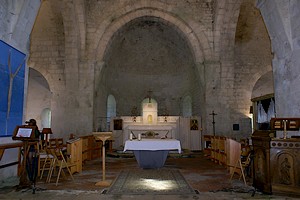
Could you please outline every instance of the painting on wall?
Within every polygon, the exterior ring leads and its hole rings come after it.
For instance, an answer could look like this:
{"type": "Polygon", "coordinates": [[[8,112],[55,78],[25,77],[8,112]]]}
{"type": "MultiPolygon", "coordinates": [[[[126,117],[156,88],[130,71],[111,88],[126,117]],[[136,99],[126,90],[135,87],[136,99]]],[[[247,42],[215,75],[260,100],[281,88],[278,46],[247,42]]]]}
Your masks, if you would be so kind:
{"type": "Polygon", "coordinates": [[[191,119],[190,122],[190,130],[198,130],[198,120],[196,119],[191,119]]]}
{"type": "Polygon", "coordinates": [[[114,130],[122,130],[122,119],[114,119],[114,130]]]}
{"type": "Polygon", "coordinates": [[[13,133],[16,126],[22,124],[23,116],[24,92],[25,69],[26,55],[8,44],[0,40],[0,103],[0,136],[11,136],[13,133]]]}

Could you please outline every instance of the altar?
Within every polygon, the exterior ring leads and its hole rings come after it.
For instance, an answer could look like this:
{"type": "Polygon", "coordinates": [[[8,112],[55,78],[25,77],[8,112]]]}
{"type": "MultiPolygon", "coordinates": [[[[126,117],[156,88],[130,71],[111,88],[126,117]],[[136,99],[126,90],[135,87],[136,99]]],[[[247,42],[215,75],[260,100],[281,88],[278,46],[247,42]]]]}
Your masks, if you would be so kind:
{"type": "Polygon", "coordinates": [[[126,140],[124,148],[124,152],[128,150],[132,150],[140,167],[145,169],[150,168],[162,168],[167,158],[168,154],[170,150],[177,150],[179,154],[180,152],[181,154],[181,148],[180,141],[179,141],[175,139],[144,139],[140,140],[126,140]]]}
{"type": "Polygon", "coordinates": [[[141,116],[136,110],[137,108],[133,109],[131,116],[120,116],[112,119],[111,122],[110,127],[113,127],[112,133],[113,131],[114,141],[113,148],[118,149],[124,147],[126,141],[130,139],[130,135],[133,135],[132,138],[135,139],[140,135],[144,138],[149,138],[147,133],[151,133],[151,139],[176,139],[180,141],[182,148],[194,150],[201,150],[201,130],[198,126],[201,127],[200,121],[201,123],[201,118],[195,117],[170,116],[167,112],[162,112],[162,115],[158,116],[157,103],[154,98],[147,98],[142,101],[141,108],[141,116]],[[191,128],[192,122],[197,121],[197,128],[198,129],[191,128]]]}

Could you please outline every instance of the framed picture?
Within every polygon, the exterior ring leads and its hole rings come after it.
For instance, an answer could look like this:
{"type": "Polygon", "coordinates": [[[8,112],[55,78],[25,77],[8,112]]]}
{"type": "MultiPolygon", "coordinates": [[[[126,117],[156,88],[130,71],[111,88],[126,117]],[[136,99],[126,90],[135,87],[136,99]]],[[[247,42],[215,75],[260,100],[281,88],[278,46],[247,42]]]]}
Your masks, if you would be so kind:
{"type": "Polygon", "coordinates": [[[190,130],[198,130],[198,120],[196,119],[191,119],[190,122],[190,130]]]}
{"type": "Polygon", "coordinates": [[[122,130],[122,119],[115,119],[113,120],[114,124],[114,130],[122,130]]]}

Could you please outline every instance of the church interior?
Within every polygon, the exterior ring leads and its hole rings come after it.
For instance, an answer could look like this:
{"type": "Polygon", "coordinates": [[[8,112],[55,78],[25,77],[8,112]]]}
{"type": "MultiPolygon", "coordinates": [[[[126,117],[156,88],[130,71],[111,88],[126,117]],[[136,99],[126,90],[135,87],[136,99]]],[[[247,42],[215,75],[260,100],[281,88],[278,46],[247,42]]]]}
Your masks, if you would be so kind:
{"type": "Polygon", "coordinates": [[[73,195],[64,193],[66,199],[80,196],[78,191],[85,190],[85,197],[107,199],[120,195],[130,199],[132,194],[153,197],[153,192],[136,193],[125,191],[125,184],[116,190],[123,173],[135,171],[134,177],[145,172],[167,174],[180,182],[181,189],[193,190],[190,194],[183,190],[180,194],[173,191],[169,196],[158,192],[158,198],[182,199],[185,194],[190,199],[226,199],[254,197],[280,199],[288,195],[300,197],[300,132],[299,101],[300,67],[300,2],[294,0],[71,0],[0,0],[0,7],[0,150],[0,169],[1,187],[0,197],[14,198],[21,193],[5,190],[12,179],[17,181],[17,185],[30,187],[38,198],[42,199],[50,191],[73,191],[73,195]],[[236,184],[247,191],[240,193],[232,189],[236,184]],[[46,191],[39,191],[37,187],[43,187],[46,191]],[[59,176],[66,175],[66,180],[59,176]]]}

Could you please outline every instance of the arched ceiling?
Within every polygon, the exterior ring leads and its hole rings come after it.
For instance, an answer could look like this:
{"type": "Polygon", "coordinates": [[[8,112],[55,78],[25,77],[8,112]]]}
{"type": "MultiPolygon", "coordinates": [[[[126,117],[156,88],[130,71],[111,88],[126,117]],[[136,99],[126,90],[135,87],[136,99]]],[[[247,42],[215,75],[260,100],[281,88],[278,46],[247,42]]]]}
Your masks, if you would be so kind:
{"type": "Polygon", "coordinates": [[[193,56],[187,42],[177,30],[155,17],[140,17],[128,23],[115,33],[105,54],[105,62],[106,64],[104,72],[105,82],[108,91],[115,96],[118,102],[118,97],[129,97],[134,96],[136,99],[132,99],[137,105],[143,99],[149,90],[153,91],[153,96],[158,102],[158,104],[166,104],[169,102],[178,100],[183,96],[189,93],[195,80],[194,61],[193,56]]]}

